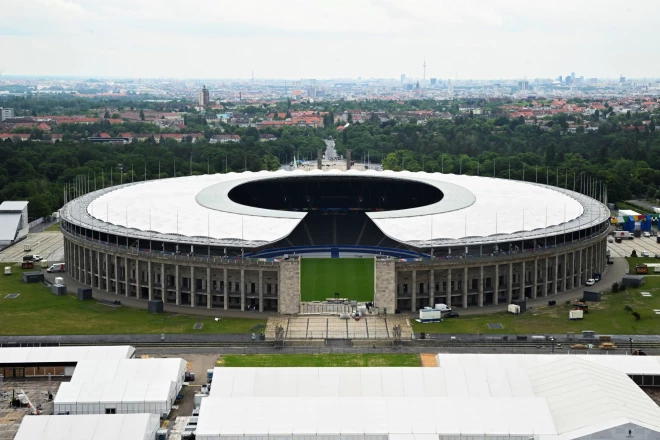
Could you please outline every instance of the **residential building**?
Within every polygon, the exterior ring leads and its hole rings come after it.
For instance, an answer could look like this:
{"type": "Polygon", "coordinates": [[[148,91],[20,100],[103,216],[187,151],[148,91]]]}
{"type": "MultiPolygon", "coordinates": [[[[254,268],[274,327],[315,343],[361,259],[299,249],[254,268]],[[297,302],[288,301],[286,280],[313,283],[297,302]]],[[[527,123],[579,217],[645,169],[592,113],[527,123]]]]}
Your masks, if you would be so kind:
{"type": "Polygon", "coordinates": [[[0,121],[5,121],[3,120],[14,118],[14,109],[12,108],[4,108],[0,107],[0,121]]]}
{"type": "Polygon", "coordinates": [[[223,134],[219,135],[213,135],[209,141],[211,144],[221,143],[240,142],[240,136],[236,135],[228,134],[223,134]]]}

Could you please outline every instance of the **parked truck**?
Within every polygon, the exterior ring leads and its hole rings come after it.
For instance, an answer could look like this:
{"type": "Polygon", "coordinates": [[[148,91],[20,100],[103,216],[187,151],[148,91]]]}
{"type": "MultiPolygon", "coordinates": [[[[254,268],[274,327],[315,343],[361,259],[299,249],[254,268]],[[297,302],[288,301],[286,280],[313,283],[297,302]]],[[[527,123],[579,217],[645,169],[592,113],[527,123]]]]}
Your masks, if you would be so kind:
{"type": "Polygon", "coordinates": [[[65,263],[56,263],[47,268],[47,272],[49,273],[58,272],[65,272],[65,263]]]}
{"type": "Polygon", "coordinates": [[[442,311],[430,308],[419,309],[419,318],[422,323],[428,322],[438,322],[442,321],[442,311]]]}
{"type": "Polygon", "coordinates": [[[615,231],[614,236],[617,238],[633,240],[634,238],[634,234],[633,232],[623,231],[615,231]]]}

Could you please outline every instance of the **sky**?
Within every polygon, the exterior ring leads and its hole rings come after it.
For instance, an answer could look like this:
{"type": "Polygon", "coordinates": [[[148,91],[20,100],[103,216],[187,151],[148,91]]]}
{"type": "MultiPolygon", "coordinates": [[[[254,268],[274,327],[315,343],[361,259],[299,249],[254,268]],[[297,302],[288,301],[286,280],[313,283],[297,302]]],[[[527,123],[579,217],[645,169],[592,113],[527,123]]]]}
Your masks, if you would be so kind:
{"type": "Polygon", "coordinates": [[[657,55],[657,24],[660,20],[659,0],[556,0],[549,2],[526,0],[197,0],[0,0],[0,71],[5,75],[60,75],[110,77],[218,79],[255,77],[272,79],[331,78],[399,78],[401,74],[421,79],[426,59],[426,78],[476,79],[553,78],[575,72],[576,76],[607,78],[653,78],[660,77],[660,59],[657,55]]]}

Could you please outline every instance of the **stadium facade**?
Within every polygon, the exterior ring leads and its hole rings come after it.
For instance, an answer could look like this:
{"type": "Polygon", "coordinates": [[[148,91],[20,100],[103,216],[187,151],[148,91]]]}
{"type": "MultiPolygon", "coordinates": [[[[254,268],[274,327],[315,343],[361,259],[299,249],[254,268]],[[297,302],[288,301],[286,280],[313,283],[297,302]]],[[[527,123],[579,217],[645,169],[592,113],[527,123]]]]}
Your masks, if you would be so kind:
{"type": "MultiPolygon", "coordinates": [[[[534,183],[474,176],[381,171],[279,171],[271,172],[220,174],[145,181],[88,192],[66,203],[61,212],[67,273],[79,282],[116,295],[194,307],[267,311],[288,314],[299,313],[307,295],[301,288],[301,258],[372,258],[374,263],[373,301],[382,312],[412,311],[442,302],[454,307],[479,307],[554,295],[580,286],[605,268],[609,211],[593,190],[577,191],[534,183]]],[[[340,297],[351,299],[351,292],[340,292],[340,297]]]]}

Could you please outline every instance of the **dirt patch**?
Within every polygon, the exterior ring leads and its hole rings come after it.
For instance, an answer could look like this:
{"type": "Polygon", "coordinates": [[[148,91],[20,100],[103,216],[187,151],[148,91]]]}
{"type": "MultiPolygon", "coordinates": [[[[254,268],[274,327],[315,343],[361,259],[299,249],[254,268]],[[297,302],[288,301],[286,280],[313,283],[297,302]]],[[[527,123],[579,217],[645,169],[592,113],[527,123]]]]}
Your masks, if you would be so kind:
{"type": "Polygon", "coordinates": [[[437,367],[436,356],[436,354],[425,353],[421,353],[420,356],[422,367],[437,367]]]}

